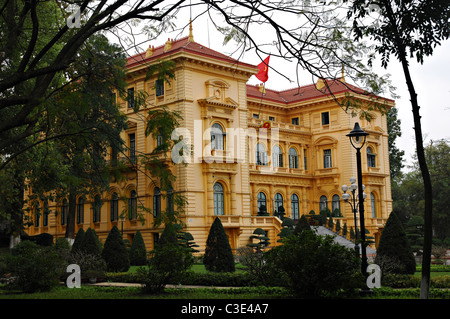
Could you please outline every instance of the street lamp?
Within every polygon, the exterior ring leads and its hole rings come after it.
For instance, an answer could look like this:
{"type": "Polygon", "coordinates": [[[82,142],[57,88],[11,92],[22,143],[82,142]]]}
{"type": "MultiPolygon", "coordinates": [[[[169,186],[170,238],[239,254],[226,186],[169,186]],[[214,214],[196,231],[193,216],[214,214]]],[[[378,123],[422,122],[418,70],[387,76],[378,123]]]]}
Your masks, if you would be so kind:
{"type": "Polygon", "coordinates": [[[357,162],[357,187],[359,191],[358,194],[358,200],[360,219],[361,248],[361,256],[362,262],[361,266],[363,275],[367,278],[367,272],[366,274],[368,264],[367,259],[365,240],[364,210],[364,200],[362,180],[361,150],[365,143],[368,133],[361,129],[358,122],[356,122],[352,131],[347,135],[349,138],[352,145],[356,150],[357,162]]]}
{"type": "MultiPolygon", "coordinates": [[[[356,183],[356,178],[351,176],[350,181],[351,185],[350,186],[344,185],[342,186],[342,190],[344,193],[342,197],[344,201],[350,204],[354,216],[355,234],[355,250],[358,254],[359,255],[360,253],[358,243],[358,238],[357,213],[357,205],[358,201],[356,195],[356,191],[358,187],[356,183]],[[351,191],[348,194],[347,191],[351,191]]],[[[366,198],[366,194],[364,193],[363,192],[363,196],[364,200],[366,198]]],[[[365,187],[363,184],[362,188],[364,192],[365,187]]]]}

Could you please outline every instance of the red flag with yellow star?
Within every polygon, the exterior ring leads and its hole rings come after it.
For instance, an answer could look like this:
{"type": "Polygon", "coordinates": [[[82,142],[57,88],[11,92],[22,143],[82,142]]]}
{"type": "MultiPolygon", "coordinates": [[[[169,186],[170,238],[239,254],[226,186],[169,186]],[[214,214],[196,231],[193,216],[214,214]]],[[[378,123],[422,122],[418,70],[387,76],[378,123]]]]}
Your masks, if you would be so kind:
{"type": "Polygon", "coordinates": [[[260,81],[265,82],[268,80],[268,68],[270,56],[270,54],[265,60],[258,65],[258,69],[259,71],[256,75],[256,76],[260,81]]]}

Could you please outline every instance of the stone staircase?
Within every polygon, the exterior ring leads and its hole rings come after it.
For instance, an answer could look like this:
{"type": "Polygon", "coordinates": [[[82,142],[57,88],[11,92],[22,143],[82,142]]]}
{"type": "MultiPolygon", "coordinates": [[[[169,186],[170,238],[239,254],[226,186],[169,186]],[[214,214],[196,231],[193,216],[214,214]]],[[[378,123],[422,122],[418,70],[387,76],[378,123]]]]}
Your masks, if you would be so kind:
{"type": "MultiPolygon", "coordinates": [[[[330,235],[334,237],[334,241],[338,244],[342,245],[348,248],[354,249],[355,245],[355,243],[335,233],[327,228],[323,226],[311,226],[312,229],[319,235],[330,235]]],[[[370,247],[366,247],[366,255],[369,257],[375,257],[376,253],[376,250],[370,247]]]]}

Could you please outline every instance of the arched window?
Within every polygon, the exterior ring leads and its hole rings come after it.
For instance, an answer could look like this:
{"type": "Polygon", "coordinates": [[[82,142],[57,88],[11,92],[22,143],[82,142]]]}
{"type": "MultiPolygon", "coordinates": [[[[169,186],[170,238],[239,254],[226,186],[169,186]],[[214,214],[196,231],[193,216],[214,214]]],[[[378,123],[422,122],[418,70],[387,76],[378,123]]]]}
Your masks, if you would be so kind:
{"type": "Polygon", "coordinates": [[[263,144],[258,143],[257,145],[256,152],[256,165],[267,165],[268,163],[267,157],[267,153],[263,144]]]}
{"type": "Polygon", "coordinates": [[[335,216],[339,216],[340,214],[340,199],[339,195],[335,194],[332,198],[332,213],[337,213],[339,214],[335,216]]]}
{"type": "Polygon", "coordinates": [[[135,190],[133,190],[130,192],[129,205],[129,219],[131,220],[135,220],[137,217],[137,194],[135,190]]]}
{"type": "Polygon", "coordinates": [[[92,203],[93,213],[93,223],[100,222],[101,208],[102,204],[100,195],[96,195],[94,198],[94,202],[92,203]]]}
{"type": "Polygon", "coordinates": [[[279,146],[274,146],[272,154],[273,160],[272,158],[273,163],[273,167],[283,167],[283,155],[279,146]]]}
{"type": "Polygon", "coordinates": [[[214,209],[214,215],[224,215],[224,194],[223,187],[221,183],[218,182],[214,184],[213,189],[214,195],[213,193],[214,209]]]}
{"type": "Polygon", "coordinates": [[[281,194],[280,193],[276,193],[275,195],[274,202],[274,213],[280,213],[280,212],[284,213],[283,200],[283,198],[281,194]],[[280,211],[281,206],[283,209],[280,211]]]}
{"type": "Polygon", "coordinates": [[[320,211],[321,211],[327,208],[328,207],[327,204],[328,206],[327,201],[327,197],[324,195],[320,197],[320,202],[319,207],[320,205],[320,211]]]}
{"type": "Polygon", "coordinates": [[[80,224],[84,222],[84,198],[82,197],[80,197],[78,201],[77,208],[77,224],[80,224]]]}
{"type": "Polygon", "coordinates": [[[118,197],[117,193],[113,193],[111,198],[110,205],[110,220],[113,221],[117,221],[118,219],[118,197]]]}
{"type": "Polygon", "coordinates": [[[154,190],[153,201],[153,216],[155,217],[159,217],[161,213],[161,196],[160,189],[157,187],[156,186],[154,190]]]}
{"type": "Polygon", "coordinates": [[[62,205],[61,208],[61,225],[66,225],[67,221],[68,207],[68,203],[66,199],[63,199],[62,205]]]}
{"type": "Polygon", "coordinates": [[[376,202],[374,193],[371,193],[371,201],[372,217],[375,218],[376,216],[376,202]]]}
{"type": "Polygon", "coordinates": [[[259,192],[257,196],[257,203],[258,213],[266,213],[267,211],[266,199],[266,195],[262,192],[259,192]]]}
{"type": "Polygon", "coordinates": [[[373,151],[371,147],[367,147],[367,161],[368,167],[376,167],[375,159],[376,155],[373,151]]]}
{"type": "Polygon", "coordinates": [[[298,157],[297,152],[294,148],[290,148],[289,151],[289,168],[298,168],[298,157]]]}
{"type": "Polygon", "coordinates": [[[294,220],[298,220],[299,218],[299,199],[297,195],[295,194],[294,193],[291,197],[291,218],[294,220]]]}
{"type": "Polygon", "coordinates": [[[216,123],[212,125],[211,132],[211,149],[220,150],[224,150],[224,135],[223,130],[221,125],[217,123],[216,123]]]}

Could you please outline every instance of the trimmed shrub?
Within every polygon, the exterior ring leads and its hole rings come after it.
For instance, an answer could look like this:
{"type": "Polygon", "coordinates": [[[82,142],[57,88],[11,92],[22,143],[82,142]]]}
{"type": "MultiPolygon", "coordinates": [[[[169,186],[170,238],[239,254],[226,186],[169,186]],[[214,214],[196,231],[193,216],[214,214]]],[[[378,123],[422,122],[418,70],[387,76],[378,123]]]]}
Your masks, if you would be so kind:
{"type": "Polygon", "coordinates": [[[147,253],[144,241],[141,232],[138,230],[135,235],[131,246],[129,254],[130,258],[130,265],[139,266],[145,265],[147,262],[147,253]]]}
{"type": "Polygon", "coordinates": [[[220,218],[216,217],[212,225],[207,239],[205,253],[203,261],[205,267],[208,271],[221,272],[235,272],[235,266],[234,259],[229,241],[222,224],[220,218]]]}
{"type": "Polygon", "coordinates": [[[82,241],[81,249],[86,253],[88,254],[97,255],[101,256],[101,249],[100,242],[96,233],[94,229],[88,228],[82,241]]]}
{"type": "Polygon", "coordinates": [[[311,230],[301,232],[299,235],[288,238],[283,245],[275,247],[267,253],[267,266],[271,268],[272,274],[279,276],[283,281],[279,282],[278,285],[288,287],[296,296],[301,298],[348,297],[353,296],[363,284],[364,279],[360,270],[360,261],[353,249],[349,249],[333,242],[333,236],[318,236],[311,230]]]}
{"type": "Polygon", "coordinates": [[[416,267],[415,259],[409,242],[406,236],[406,234],[400,221],[395,213],[391,213],[387,221],[384,229],[381,235],[377,251],[377,255],[374,262],[381,267],[382,273],[386,274],[390,273],[401,274],[414,274],[416,267]]]}
{"type": "Polygon", "coordinates": [[[71,251],[74,252],[76,252],[82,249],[84,238],[86,233],[83,228],[80,228],[77,233],[73,242],[71,251]]]}
{"type": "Polygon", "coordinates": [[[129,258],[127,250],[121,234],[117,227],[118,226],[113,226],[105,242],[104,247],[102,252],[102,256],[106,263],[107,267],[107,271],[114,272],[123,272],[128,270],[130,266],[129,258]]]}

